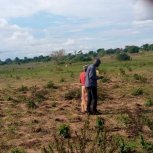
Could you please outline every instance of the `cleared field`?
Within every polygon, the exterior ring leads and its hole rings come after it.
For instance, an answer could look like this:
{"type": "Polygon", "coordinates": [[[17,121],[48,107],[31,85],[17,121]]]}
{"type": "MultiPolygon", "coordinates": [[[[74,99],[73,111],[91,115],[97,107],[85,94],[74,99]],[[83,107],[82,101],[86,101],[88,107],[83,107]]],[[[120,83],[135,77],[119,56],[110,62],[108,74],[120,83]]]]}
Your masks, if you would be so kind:
{"type": "MultiPolygon", "coordinates": [[[[95,127],[97,119],[97,116],[88,116],[80,113],[80,92],[79,75],[82,69],[82,66],[90,63],[73,63],[67,67],[64,65],[56,65],[49,63],[31,63],[29,64],[0,66],[0,153],[5,153],[13,151],[14,148],[21,148],[30,153],[36,153],[43,152],[42,148],[53,142],[55,134],[59,132],[59,126],[63,124],[68,124],[70,128],[71,134],[69,141],[71,142],[77,139],[76,131],[80,135],[85,122],[88,122],[87,135],[85,139],[85,152],[89,153],[92,145],[94,144],[94,137],[96,133],[95,127]]],[[[98,116],[105,121],[105,131],[107,134],[105,143],[107,148],[111,148],[113,146],[119,146],[113,152],[120,152],[121,147],[118,139],[124,138],[125,143],[125,147],[130,148],[132,152],[143,152],[141,151],[152,153],[153,151],[153,92],[153,54],[150,53],[132,55],[132,61],[124,62],[117,62],[113,56],[104,56],[102,59],[102,64],[99,69],[100,75],[104,76],[103,80],[98,82],[99,85],[98,90],[99,99],[98,104],[98,108],[103,114],[98,116]],[[151,145],[148,147],[142,145],[140,136],[145,137],[145,143],[151,145]],[[112,138],[116,140],[112,142],[112,138]]],[[[106,153],[111,152],[111,150],[105,150],[106,153]]],[[[81,153],[81,149],[77,151],[81,153]]],[[[63,143],[65,144],[66,139],[63,143]]]]}

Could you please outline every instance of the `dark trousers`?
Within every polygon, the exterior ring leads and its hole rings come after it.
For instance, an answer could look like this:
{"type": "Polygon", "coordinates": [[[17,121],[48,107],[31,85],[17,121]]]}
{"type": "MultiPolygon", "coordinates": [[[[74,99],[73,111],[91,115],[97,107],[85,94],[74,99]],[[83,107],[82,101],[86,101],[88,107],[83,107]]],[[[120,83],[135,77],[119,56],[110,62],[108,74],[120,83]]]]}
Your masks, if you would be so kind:
{"type": "Polygon", "coordinates": [[[90,113],[96,113],[97,109],[97,88],[95,87],[88,87],[87,90],[88,97],[87,108],[87,112],[90,113]]]}

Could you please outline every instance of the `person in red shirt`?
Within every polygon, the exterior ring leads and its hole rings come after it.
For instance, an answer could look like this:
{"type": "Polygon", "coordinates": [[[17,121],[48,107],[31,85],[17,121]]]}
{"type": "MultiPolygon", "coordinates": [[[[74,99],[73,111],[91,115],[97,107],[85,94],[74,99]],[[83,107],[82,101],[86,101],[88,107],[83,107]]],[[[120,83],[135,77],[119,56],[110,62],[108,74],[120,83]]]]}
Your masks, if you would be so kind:
{"type": "Polygon", "coordinates": [[[85,86],[86,74],[87,66],[83,66],[83,70],[80,74],[80,82],[82,87],[81,96],[81,112],[84,112],[82,113],[86,112],[87,108],[87,91],[85,86]]]}

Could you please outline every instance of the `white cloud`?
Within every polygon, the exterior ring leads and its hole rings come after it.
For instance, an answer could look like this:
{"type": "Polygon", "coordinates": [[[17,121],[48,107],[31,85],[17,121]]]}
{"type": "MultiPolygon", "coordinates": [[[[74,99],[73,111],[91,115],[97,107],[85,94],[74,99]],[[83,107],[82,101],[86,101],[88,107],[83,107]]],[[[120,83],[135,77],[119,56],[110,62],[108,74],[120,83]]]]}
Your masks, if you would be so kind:
{"type": "MultiPolygon", "coordinates": [[[[138,39],[142,39],[152,41],[153,39],[152,37],[147,39],[142,37],[146,34],[146,28],[150,29],[153,28],[152,23],[152,16],[153,12],[152,5],[148,6],[147,3],[144,4],[143,0],[135,0],[135,4],[133,6],[133,0],[128,1],[126,0],[4,0],[6,1],[0,0],[0,44],[1,58],[12,57],[19,56],[20,57],[44,54],[50,54],[51,51],[61,49],[63,48],[68,50],[92,49],[100,47],[104,47],[108,48],[115,47],[119,47],[131,43],[138,42],[138,39]],[[28,17],[41,12],[46,12],[51,15],[60,15],[63,20],[56,20],[55,23],[58,26],[53,26],[38,30],[30,27],[31,25],[27,26],[30,28],[20,27],[19,25],[13,24],[9,22],[12,18],[24,17],[28,17]],[[43,37],[40,38],[35,35],[35,33],[43,33],[43,37]],[[151,19],[146,21],[137,21],[140,20],[145,20],[147,19],[151,19]],[[136,36],[142,34],[140,38],[136,36]],[[135,22],[134,19],[134,12],[135,14],[135,22]]],[[[151,30],[147,32],[150,33],[151,30]]]]}
{"type": "Polygon", "coordinates": [[[40,11],[44,11],[49,12],[53,14],[65,16],[78,17],[109,17],[119,15],[119,14],[121,10],[125,12],[129,5],[131,5],[130,1],[127,3],[126,0],[114,0],[116,1],[108,0],[31,0],[7,0],[3,1],[1,0],[0,3],[0,18],[9,18],[16,17],[29,16],[34,14],[40,11]]]}
{"type": "Polygon", "coordinates": [[[149,0],[137,0],[134,7],[135,15],[136,20],[153,20],[153,3],[149,0]]]}

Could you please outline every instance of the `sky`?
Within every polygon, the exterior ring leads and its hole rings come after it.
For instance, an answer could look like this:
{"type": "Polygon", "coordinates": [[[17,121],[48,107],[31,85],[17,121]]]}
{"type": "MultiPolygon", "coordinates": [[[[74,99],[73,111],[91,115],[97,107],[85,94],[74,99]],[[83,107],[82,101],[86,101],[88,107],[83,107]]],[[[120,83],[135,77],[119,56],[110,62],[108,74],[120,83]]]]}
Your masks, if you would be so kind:
{"type": "Polygon", "coordinates": [[[27,57],[32,57],[42,55],[50,55],[52,51],[56,51],[61,49],[65,49],[67,53],[77,50],[89,51],[90,50],[95,50],[99,48],[120,48],[126,45],[140,45],[147,43],[153,43],[153,7],[152,0],[81,0],[4,0],[0,0],[0,59],[4,60],[7,58],[13,58],[18,57],[22,58],[27,57]]]}

